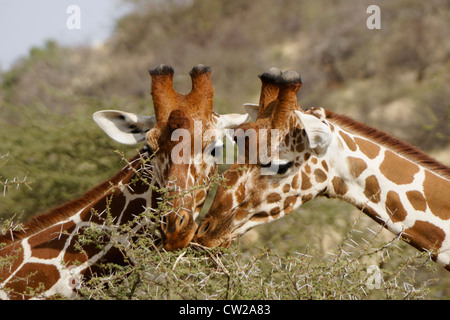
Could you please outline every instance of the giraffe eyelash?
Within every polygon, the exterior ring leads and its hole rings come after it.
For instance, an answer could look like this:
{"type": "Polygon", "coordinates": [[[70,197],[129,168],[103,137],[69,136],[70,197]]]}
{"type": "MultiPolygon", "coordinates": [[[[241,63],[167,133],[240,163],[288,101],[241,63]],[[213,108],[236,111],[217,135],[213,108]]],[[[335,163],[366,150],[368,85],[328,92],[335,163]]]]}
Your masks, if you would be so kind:
{"type": "Polygon", "coordinates": [[[283,163],[279,163],[274,165],[274,167],[272,167],[273,163],[271,162],[264,164],[261,165],[262,168],[272,168],[276,170],[276,174],[282,174],[286,173],[288,169],[292,167],[294,163],[293,161],[289,161],[291,162],[283,163]]]}

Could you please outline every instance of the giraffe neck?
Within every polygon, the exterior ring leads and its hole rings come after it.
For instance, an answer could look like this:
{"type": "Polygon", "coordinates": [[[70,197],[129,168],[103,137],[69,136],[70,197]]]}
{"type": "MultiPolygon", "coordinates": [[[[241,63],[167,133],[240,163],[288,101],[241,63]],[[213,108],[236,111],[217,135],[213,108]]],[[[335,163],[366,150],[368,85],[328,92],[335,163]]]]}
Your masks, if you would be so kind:
{"type": "Polygon", "coordinates": [[[152,179],[151,170],[143,168],[139,155],[130,161],[128,165],[114,177],[91,190],[82,197],[35,218],[29,223],[25,225],[25,231],[3,236],[0,243],[7,243],[0,251],[0,257],[15,257],[10,269],[4,268],[0,271],[0,299],[14,298],[19,299],[28,298],[26,287],[38,287],[43,285],[43,296],[50,296],[58,293],[68,297],[73,296],[82,278],[88,278],[98,271],[94,266],[98,261],[106,262],[123,263],[124,259],[123,253],[114,247],[114,242],[126,243],[127,238],[105,239],[100,248],[94,244],[86,244],[81,251],[76,247],[86,228],[95,225],[101,228],[112,228],[104,221],[113,221],[113,228],[133,220],[139,212],[144,212],[147,207],[156,207],[156,194],[151,186],[155,184],[156,179],[152,179]]]}
{"type": "Polygon", "coordinates": [[[419,250],[431,252],[433,258],[450,270],[450,237],[446,235],[450,230],[450,202],[448,198],[450,191],[450,183],[447,169],[415,149],[393,138],[387,139],[387,135],[374,131],[369,134],[363,130],[349,130],[348,124],[338,120],[330,121],[335,137],[329,151],[327,161],[330,167],[329,184],[327,191],[328,196],[346,200],[362,210],[376,221],[395,234],[399,235],[419,250]]]}

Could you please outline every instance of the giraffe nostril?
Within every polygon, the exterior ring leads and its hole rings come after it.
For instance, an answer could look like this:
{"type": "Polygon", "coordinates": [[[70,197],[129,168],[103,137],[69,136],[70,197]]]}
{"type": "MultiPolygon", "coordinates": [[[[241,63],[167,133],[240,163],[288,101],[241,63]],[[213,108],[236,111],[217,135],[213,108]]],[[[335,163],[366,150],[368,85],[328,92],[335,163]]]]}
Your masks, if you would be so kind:
{"type": "Polygon", "coordinates": [[[168,221],[167,214],[166,214],[162,216],[160,221],[161,223],[161,228],[165,231],[167,231],[168,225],[168,221]]]}
{"type": "Polygon", "coordinates": [[[208,230],[210,226],[210,223],[208,222],[206,222],[202,224],[198,231],[197,236],[201,236],[205,234],[208,230]]]}
{"type": "Polygon", "coordinates": [[[185,211],[181,211],[178,215],[179,215],[179,218],[177,220],[177,229],[179,230],[185,228],[189,221],[189,213],[185,211]]]}

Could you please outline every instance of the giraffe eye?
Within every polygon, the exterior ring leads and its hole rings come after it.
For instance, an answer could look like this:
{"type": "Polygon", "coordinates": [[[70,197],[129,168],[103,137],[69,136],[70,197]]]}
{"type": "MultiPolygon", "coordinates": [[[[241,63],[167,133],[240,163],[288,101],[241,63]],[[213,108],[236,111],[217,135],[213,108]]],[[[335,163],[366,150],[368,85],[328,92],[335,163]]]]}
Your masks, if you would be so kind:
{"type": "Polygon", "coordinates": [[[153,154],[153,150],[151,148],[148,144],[145,144],[144,147],[143,146],[141,153],[142,151],[142,154],[148,153],[149,156],[153,154]]]}
{"type": "Polygon", "coordinates": [[[289,162],[285,164],[278,165],[277,174],[283,174],[287,172],[287,170],[293,166],[293,162],[289,162]]]}
{"type": "Polygon", "coordinates": [[[274,174],[283,174],[287,172],[289,168],[290,168],[293,166],[294,162],[290,161],[291,162],[282,163],[284,162],[270,162],[266,164],[260,166],[266,170],[268,170],[274,174]]]}

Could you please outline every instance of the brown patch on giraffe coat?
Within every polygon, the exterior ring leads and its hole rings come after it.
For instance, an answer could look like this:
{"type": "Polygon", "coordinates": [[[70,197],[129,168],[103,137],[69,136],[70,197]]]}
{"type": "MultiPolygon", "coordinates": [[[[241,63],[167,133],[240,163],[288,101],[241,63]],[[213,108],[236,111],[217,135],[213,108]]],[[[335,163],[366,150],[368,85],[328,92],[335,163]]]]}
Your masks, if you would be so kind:
{"type": "Polygon", "coordinates": [[[106,217],[106,211],[108,210],[111,212],[121,212],[125,206],[126,202],[126,198],[123,193],[115,192],[110,195],[101,199],[91,208],[87,208],[81,215],[81,219],[84,221],[89,221],[101,224],[104,222],[104,218],[101,216],[106,217]]]}
{"type": "Polygon", "coordinates": [[[298,143],[296,146],[296,149],[295,147],[296,152],[300,153],[304,151],[305,150],[305,146],[303,142],[302,143],[298,143]]]}
{"type": "Polygon", "coordinates": [[[311,168],[307,163],[304,167],[305,172],[308,174],[312,173],[311,172],[311,168]]]}
{"type": "Polygon", "coordinates": [[[354,178],[358,178],[361,174],[361,173],[367,169],[367,165],[365,161],[361,159],[354,157],[347,157],[347,161],[349,168],[350,173],[354,178]]]}
{"type": "Polygon", "coordinates": [[[288,135],[286,135],[284,139],[284,143],[286,146],[290,145],[290,136],[288,135]]]}
{"type": "Polygon", "coordinates": [[[421,192],[413,190],[414,191],[410,191],[406,192],[406,195],[409,201],[415,210],[422,211],[426,211],[427,205],[426,199],[425,198],[421,192]]]}
{"type": "Polygon", "coordinates": [[[360,137],[355,137],[355,141],[357,145],[358,145],[361,152],[366,155],[369,159],[373,159],[377,157],[380,152],[381,148],[378,145],[371,142],[367,140],[359,138],[360,137]]]}
{"type": "Polygon", "coordinates": [[[428,222],[417,220],[411,228],[406,229],[402,234],[403,238],[409,239],[410,244],[423,252],[423,249],[436,251],[440,249],[444,240],[446,235],[444,231],[440,228],[428,222]]]}
{"type": "Polygon", "coordinates": [[[301,175],[302,175],[301,189],[303,190],[307,190],[311,188],[312,186],[311,182],[309,178],[306,173],[302,171],[301,175]]]}
{"type": "Polygon", "coordinates": [[[310,159],[311,154],[309,153],[305,153],[304,156],[304,161],[308,161],[309,157],[310,159]]]}
{"type": "Polygon", "coordinates": [[[22,293],[29,292],[29,288],[37,288],[41,285],[44,291],[48,290],[57,283],[60,277],[59,272],[56,266],[52,265],[37,263],[27,263],[17,271],[14,279],[5,286],[6,288],[10,288],[14,289],[10,296],[11,299],[24,299],[30,298],[32,297],[25,294],[22,298],[22,293]],[[38,274],[35,270],[39,270],[38,274]]]}
{"type": "Polygon", "coordinates": [[[302,203],[304,203],[311,200],[313,197],[313,195],[312,194],[309,194],[302,196],[301,201],[302,199],[302,203]]]}
{"type": "Polygon", "coordinates": [[[450,182],[443,179],[432,173],[428,171],[425,171],[425,177],[423,185],[424,192],[425,198],[427,202],[429,208],[434,215],[442,219],[446,220],[450,219],[450,202],[448,199],[450,192],[450,182]]]}
{"type": "Polygon", "coordinates": [[[355,141],[348,135],[342,131],[339,132],[339,133],[348,147],[351,151],[356,151],[357,149],[357,147],[355,141]]]}
{"type": "Polygon", "coordinates": [[[343,179],[338,177],[334,177],[332,181],[333,188],[336,194],[342,196],[346,194],[348,190],[348,187],[343,179]]]}
{"type": "Polygon", "coordinates": [[[286,215],[290,213],[294,210],[294,207],[292,206],[290,206],[286,208],[285,207],[284,212],[286,215]]]}
{"type": "Polygon", "coordinates": [[[376,176],[372,175],[372,176],[367,177],[365,181],[365,188],[364,195],[371,201],[377,204],[380,200],[380,194],[381,190],[377,179],[376,176]]]}
{"type": "Polygon", "coordinates": [[[279,201],[280,199],[281,201],[281,195],[278,193],[270,193],[267,197],[267,202],[270,203],[274,203],[279,201]]]}
{"type": "Polygon", "coordinates": [[[122,217],[121,224],[126,223],[133,220],[135,216],[145,211],[146,209],[147,201],[143,198],[137,198],[129,202],[126,208],[123,213],[122,217]]]}
{"type": "Polygon", "coordinates": [[[390,191],[387,193],[386,202],[386,209],[393,223],[397,222],[404,221],[406,217],[407,213],[402,204],[399,195],[394,191],[390,191]]]}
{"type": "Polygon", "coordinates": [[[253,215],[250,219],[252,221],[259,223],[263,223],[268,221],[269,215],[267,212],[263,211],[262,211],[253,215]]]}
{"type": "Polygon", "coordinates": [[[325,160],[324,159],[321,163],[325,171],[328,172],[328,166],[325,160]]]}
{"type": "Polygon", "coordinates": [[[380,166],[380,171],[386,178],[395,183],[399,185],[412,183],[414,179],[414,175],[419,171],[419,166],[403,158],[386,149],[384,159],[380,166]]]}
{"type": "MultiPolygon", "coordinates": [[[[226,180],[224,182],[225,185],[228,186],[234,186],[237,182],[241,175],[240,171],[238,171],[234,168],[233,168],[234,166],[227,171],[225,175],[226,180]]],[[[237,166],[236,167],[237,169],[237,166]]]]}
{"type": "Polygon", "coordinates": [[[248,212],[245,207],[241,207],[240,209],[239,207],[235,214],[234,219],[235,221],[239,221],[247,217],[248,216],[248,212]]]}
{"type": "Polygon", "coordinates": [[[138,179],[138,180],[133,182],[130,186],[132,188],[133,192],[133,194],[137,195],[139,194],[143,194],[148,191],[148,190],[150,187],[148,182],[143,181],[143,179],[138,179]]]}
{"type": "Polygon", "coordinates": [[[281,211],[280,207],[275,207],[270,210],[270,215],[275,219],[279,217],[281,211]]]}
{"type": "Polygon", "coordinates": [[[320,183],[324,182],[327,178],[327,176],[325,172],[324,172],[320,169],[316,169],[314,172],[314,174],[316,182],[320,183]]]}
{"type": "Polygon", "coordinates": [[[285,184],[282,189],[283,193],[286,193],[290,191],[290,185],[289,184],[285,184]]]}
{"type": "Polygon", "coordinates": [[[291,185],[293,189],[298,189],[299,185],[298,183],[299,175],[300,174],[296,174],[293,178],[291,185]]]}
{"type": "Polygon", "coordinates": [[[70,236],[67,231],[74,231],[75,223],[71,221],[70,222],[56,225],[47,229],[46,228],[46,232],[41,232],[34,235],[29,238],[28,242],[31,248],[32,257],[43,259],[49,259],[56,258],[64,248],[67,240],[70,236]]]}
{"type": "Polygon", "coordinates": [[[287,214],[291,212],[294,208],[295,202],[296,204],[297,196],[290,196],[286,198],[283,205],[285,214],[287,214]]]}

